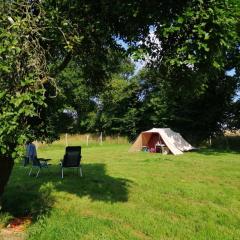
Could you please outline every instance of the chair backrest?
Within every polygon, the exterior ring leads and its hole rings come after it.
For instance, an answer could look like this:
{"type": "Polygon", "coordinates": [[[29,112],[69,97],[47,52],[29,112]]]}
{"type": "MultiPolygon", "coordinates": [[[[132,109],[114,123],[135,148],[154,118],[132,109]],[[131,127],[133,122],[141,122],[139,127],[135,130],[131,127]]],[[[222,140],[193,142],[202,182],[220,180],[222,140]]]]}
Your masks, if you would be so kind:
{"type": "Polygon", "coordinates": [[[32,165],[34,166],[41,167],[41,165],[39,159],[36,157],[32,158],[31,162],[32,160],[32,165]]]}
{"type": "Polygon", "coordinates": [[[81,157],[81,146],[69,146],[65,148],[67,149],[66,150],[62,164],[63,167],[78,167],[80,165],[81,157]]]}
{"type": "Polygon", "coordinates": [[[24,158],[23,156],[23,166],[27,166],[29,163],[29,158],[25,156],[24,158]]]}

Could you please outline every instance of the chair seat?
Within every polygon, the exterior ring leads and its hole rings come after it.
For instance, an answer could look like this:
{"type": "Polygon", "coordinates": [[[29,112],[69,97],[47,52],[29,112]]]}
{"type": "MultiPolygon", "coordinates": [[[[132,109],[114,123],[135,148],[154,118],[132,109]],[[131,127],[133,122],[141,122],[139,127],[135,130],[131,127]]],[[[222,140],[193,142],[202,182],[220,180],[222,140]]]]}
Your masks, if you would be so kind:
{"type": "Polygon", "coordinates": [[[52,165],[47,162],[48,161],[52,159],[35,158],[32,162],[32,165],[29,172],[29,176],[31,176],[31,175],[33,168],[38,168],[38,173],[37,171],[36,176],[37,178],[39,174],[41,169],[44,168],[48,168],[48,166],[52,165]]]}

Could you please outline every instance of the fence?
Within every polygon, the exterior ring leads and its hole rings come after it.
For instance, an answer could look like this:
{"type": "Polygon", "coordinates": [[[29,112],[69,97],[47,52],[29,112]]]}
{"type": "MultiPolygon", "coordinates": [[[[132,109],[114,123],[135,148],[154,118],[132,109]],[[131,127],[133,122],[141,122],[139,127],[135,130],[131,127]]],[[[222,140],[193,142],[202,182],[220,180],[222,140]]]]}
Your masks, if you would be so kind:
{"type": "Polygon", "coordinates": [[[125,144],[129,143],[127,137],[123,137],[119,135],[113,136],[106,136],[100,133],[101,134],[66,134],[68,133],[61,135],[59,140],[54,143],[56,143],[67,146],[70,145],[74,145],[78,144],[86,146],[96,145],[115,144],[125,144]]]}

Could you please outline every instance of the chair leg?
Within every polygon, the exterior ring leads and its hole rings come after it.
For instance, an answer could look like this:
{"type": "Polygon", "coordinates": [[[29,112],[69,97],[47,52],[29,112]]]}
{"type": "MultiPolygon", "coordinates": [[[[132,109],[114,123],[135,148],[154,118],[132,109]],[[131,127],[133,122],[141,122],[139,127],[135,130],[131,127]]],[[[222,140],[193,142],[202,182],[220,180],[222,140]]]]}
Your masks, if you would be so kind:
{"type": "Polygon", "coordinates": [[[63,167],[62,170],[62,180],[64,176],[63,175],[63,167]]]}
{"type": "Polygon", "coordinates": [[[39,168],[37,174],[36,173],[36,178],[37,178],[40,172],[41,168],[39,168]]]}
{"type": "Polygon", "coordinates": [[[83,176],[82,172],[82,168],[80,166],[79,169],[79,173],[81,177],[83,176]]]}
{"type": "Polygon", "coordinates": [[[31,168],[28,175],[31,176],[32,168],[31,166],[31,168]]]}

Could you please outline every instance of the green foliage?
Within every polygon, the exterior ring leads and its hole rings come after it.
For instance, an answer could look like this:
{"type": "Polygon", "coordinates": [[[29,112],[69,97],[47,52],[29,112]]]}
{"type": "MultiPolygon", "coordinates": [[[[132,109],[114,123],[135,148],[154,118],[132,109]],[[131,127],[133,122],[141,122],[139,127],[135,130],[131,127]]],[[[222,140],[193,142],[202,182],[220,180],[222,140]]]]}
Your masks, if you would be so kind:
{"type": "Polygon", "coordinates": [[[229,108],[225,113],[225,119],[226,125],[229,130],[231,130],[235,131],[240,129],[240,100],[239,100],[232,102],[229,107],[229,108]]]}
{"type": "Polygon", "coordinates": [[[238,70],[234,76],[228,76],[227,71],[239,68],[239,49],[240,37],[238,28],[239,24],[240,8],[238,1],[201,1],[197,0],[188,3],[180,14],[175,15],[170,22],[168,18],[161,26],[157,24],[155,34],[162,46],[155,45],[155,54],[151,61],[155,77],[160,78],[161,86],[157,83],[165,93],[165,103],[167,103],[167,112],[162,116],[166,118],[169,126],[181,132],[190,139],[197,142],[202,140],[221,131],[226,123],[226,115],[230,116],[231,114],[229,110],[234,96],[239,83],[239,74],[238,70]]]}
{"type": "MultiPolygon", "coordinates": [[[[56,99],[56,102],[58,111],[65,112],[65,117],[71,120],[63,125],[71,129],[63,129],[65,128],[58,129],[62,132],[76,132],[80,131],[82,132],[86,131],[87,127],[87,121],[91,112],[95,110],[95,102],[92,100],[95,94],[91,85],[84,79],[82,68],[81,70],[81,65],[76,62],[71,62],[67,68],[58,76],[57,80],[59,88],[59,93],[56,99]]],[[[55,121],[60,117],[58,116],[55,121]]]]}
{"type": "Polygon", "coordinates": [[[181,14],[177,16],[169,22],[166,21],[162,26],[157,28],[156,33],[160,39],[162,48],[161,53],[168,64],[180,66],[183,65],[192,65],[194,69],[198,68],[205,62],[212,71],[216,72],[224,67],[229,58],[229,53],[234,50],[239,42],[238,32],[236,30],[239,19],[239,3],[236,2],[235,5],[229,1],[202,1],[196,0],[189,3],[188,7],[185,8],[181,14]]]}
{"type": "Polygon", "coordinates": [[[111,78],[102,86],[101,91],[96,91],[95,87],[90,85],[85,78],[81,66],[77,61],[72,61],[68,67],[59,75],[58,79],[59,93],[54,104],[57,105],[58,112],[68,112],[68,116],[73,120],[69,122],[69,129],[62,128],[62,121],[58,122],[57,119],[61,119],[59,113],[54,117],[57,123],[55,127],[60,127],[60,132],[98,132],[103,131],[107,134],[114,134],[135,135],[133,128],[134,128],[137,112],[134,108],[138,101],[137,92],[139,87],[136,81],[132,77],[134,69],[134,66],[131,60],[120,54],[113,57],[117,60],[114,63],[114,72],[112,72],[111,78]]]}
{"type": "Polygon", "coordinates": [[[93,18],[87,16],[91,13],[93,15],[91,3],[79,6],[74,4],[70,5],[64,1],[34,1],[28,2],[21,0],[11,2],[5,1],[1,1],[0,6],[1,10],[0,39],[1,44],[0,51],[0,57],[1,61],[0,66],[0,97],[5,101],[1,101],[0,108],[1,119],[0,136],[1,154],[7,154],[9,157],[14,151],[14,158],[19,145],[23,144],[27,138],[43,140],[51,140],[55,138],[59,130],[55,126],[59,117],[63,117],[62,110],[67,106],[63,104],[64,99],[79,96],[74,102],[85,100],[84,107],[76,110],[82,113],[90,101],[88,98],[88,85],[97,89],[101,88],[105,79],[114,68],[115,54],[121,50],[113,37],[113,30],[108,29],[105,25],[101,24],[101,15],[93,18]],[[79,78],[75,76],[75,83],[71,85],[66,89],[75,88],[72,95],[61,96],[57,99],[53,99],[58,93],[58,86],[65,88],[64,83],[61,85],[55,78],[69,63],[73,56],[80,67],[80,80],[78,83],[79,78]],[[83,93],[81,98],[78,93],[83,93]],[[84,86],[81,82],[86,81],[84,86]],[[109,48],[113,49],[112,53],[109,48]],[[59,98],[61,100],[58,105],[59,98]]]}
{"type": "Polygon", "coordinates": [[[136,80],[131,76],[133,73],[133,63],[125,60],[122,64],[118,73],[112,75],[112,79],[106,86],[103,92],[99,95],[98,102],[99,100],[98,109],[98,120],[97,125],[99,131],[103,131],[107,134],[120,134],[135,137],[137,132],[136,123],[139,114],[137,110],[139,103],[138,98],[139,86],[136,80]]]}
{"type": "Polygon", "coordinates": [[[29,124],[29,119],[37,117],[40,109],[45,107],[45,90],[41,82],[47,77],[47,66],[41,63],[45,61],[45,57],[38,40],[37,34],[40,34],[39,23],[44,16],[39,15],[37,19],[31,11],[31,4],[28,8],[22,5],[23,9],[19,9],[15,6],[5,5],[1,2],[0,33],[1,50],[0,51],[0,99],[0,120],[1,124],[0,129],[0,143],[1,147],[0,151],[1,155],[11,155],[15,158],[18,153],[18,146],[24,143],[29,136],[35,135],[32,130],[29,124]]]}

